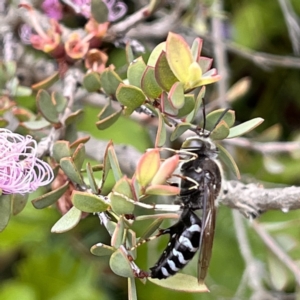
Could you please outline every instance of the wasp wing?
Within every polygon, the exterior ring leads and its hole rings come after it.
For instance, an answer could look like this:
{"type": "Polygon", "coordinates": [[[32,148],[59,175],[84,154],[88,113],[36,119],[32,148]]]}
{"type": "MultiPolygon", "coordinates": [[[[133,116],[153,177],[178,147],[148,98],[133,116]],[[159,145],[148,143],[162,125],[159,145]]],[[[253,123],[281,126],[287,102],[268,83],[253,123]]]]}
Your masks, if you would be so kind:
{"type": "Polygon", "coordinates": [[[215,195],[211,181],[206,183],[208,184],[204,184],[203,202],[202,219],[202,225],[200,242],[199,246],[200,252],[199,250],[198,267],[198,283],[202,284],[207,274],[208,269],[212,253],[212,249],[213,245],[215,228],[216,218],[215,195]]]}

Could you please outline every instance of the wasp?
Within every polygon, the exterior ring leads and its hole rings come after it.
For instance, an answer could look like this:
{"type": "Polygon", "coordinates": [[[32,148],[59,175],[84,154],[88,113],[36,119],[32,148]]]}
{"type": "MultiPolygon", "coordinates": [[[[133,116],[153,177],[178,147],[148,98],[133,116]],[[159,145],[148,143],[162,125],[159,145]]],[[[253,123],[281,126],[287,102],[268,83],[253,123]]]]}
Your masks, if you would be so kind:
{"type": "Polygon", "coordinates": [[[216,218],[216,211],[215,202],[220,194],[222,182],[222,178],[220,166],[217,160],[218,150],[214,143],[207,137],[196,136],[187,139],[183,144],[181,149],[184,156],[194,154],[195,159],[187,159],[181,166],[181,172],[180,193],[179,197],[182,202],[182,213],[177,223],[170,227],[160,231],[159,235],[166,234],[170,234],[170,239],[166,248],[154,267],[150,268],[152,278],[164,279],[176,273],[186,265],[194,256],[200,248],[198,263],[198,279],[199,283],[203,282],[206,276],[211,256],[213,244],[216,218]],[[194,213],[198,210],[202,210],[202,214],[201,218],[194,213]]]}

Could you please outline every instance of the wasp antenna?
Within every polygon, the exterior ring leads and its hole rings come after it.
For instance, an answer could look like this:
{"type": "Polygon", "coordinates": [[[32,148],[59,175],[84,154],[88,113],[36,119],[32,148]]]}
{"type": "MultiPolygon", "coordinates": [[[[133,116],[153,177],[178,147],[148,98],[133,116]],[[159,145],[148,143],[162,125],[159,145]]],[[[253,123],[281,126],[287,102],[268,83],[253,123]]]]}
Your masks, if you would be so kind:
{"type": "Polygon", "coordinates": [[[202,107],[203,121],[202,134],[204,137],[204,134],[206,126],[206,117],[205,104],[205,100],[206,99],[202,98],[202,107]]]}

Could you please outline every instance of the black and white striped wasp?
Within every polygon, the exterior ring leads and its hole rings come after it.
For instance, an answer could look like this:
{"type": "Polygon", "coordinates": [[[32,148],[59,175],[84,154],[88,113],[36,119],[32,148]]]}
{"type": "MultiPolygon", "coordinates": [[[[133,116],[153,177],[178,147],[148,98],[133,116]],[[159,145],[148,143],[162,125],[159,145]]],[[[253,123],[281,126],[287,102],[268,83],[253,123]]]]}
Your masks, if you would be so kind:
{"type": "MultiPolygon", "coordinates": [[[[220,194],[222,183],[222,178],[220,166],[217,160],[218,150],[214,143],[209,138],[209,133],[206,136],[203,131],[202,135],[191,137],[184,142],[181,148],[183,159],[192,154],[194,159],[186,159],[180,169],[181,173],[180,192],[179,197],[182,203],[182,212],[178,222],[170,227],[160,231],[158,236],[165,234],[170,234],[170,239],[168,244],[163,253],[155,265],[150,269],[152,278],[164,279],[173,275],[186,266],[200,248],[198,263],[198,282],[203,283],[208,269],[212,251],[214,236],[216,217],[216,211],[215,202],[220,194]],[[198,210],[203,211],[200,218],[194,212],[198,210]]],[[[219,123],[226,110],[215,126],[219,123]]]]}

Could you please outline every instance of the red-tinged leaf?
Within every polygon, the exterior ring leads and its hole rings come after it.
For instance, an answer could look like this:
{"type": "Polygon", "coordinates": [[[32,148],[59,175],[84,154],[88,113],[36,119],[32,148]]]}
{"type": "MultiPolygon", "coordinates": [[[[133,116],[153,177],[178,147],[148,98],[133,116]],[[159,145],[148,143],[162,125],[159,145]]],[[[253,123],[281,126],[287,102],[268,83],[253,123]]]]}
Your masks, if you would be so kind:
{"type": "Polygon", "coordinates": [[[136,171],[136,178],[140,184],[144,187],[148,185],[151,181],[157,172],[160,166],[160,150],[157,148],[148,151],[142,156],[138,163],[138,165],[136,171]]]}
{"type": "Polygon", "coordinates": [[[166,196],[177,195],[180,193],[180,189],[181,188],[167,185],[152,185],[148,187],[147,186],[145,193],[145,194],[150,195],[155,195],[166,196]]]}
{"type": "Polygon", "coordinates": [[[176,154],[171,157],[167,159],[161,164],[159,169],[158,171],[153,178],[151,182],[151,185],[164,184],[166,181],[173,173],[177,167],[179,162],[179,155],[176,154]]]}
{"type": "Polygon", "coordinates": [[[159,119],[158,122],[158,126],[156,138],[155,143],[155,147],[160,147],[164,145],[166,140],[166,132],[165,123],[162,115],[158,109],[156,109],[158,114],[159,119]]]}
{"type": "Polygon", "coordinates": [[[189,73],[189,67],[193,62],[192,52],[191,51],[188,44],[186,42],[180,35],[170,32],[169,32],[166,43],[166,55],[168,63],[174,75],[178,78],[180,82],[185,83],[188,81],[189,73]]]}
{"type": "Polygon", "coordinates": [[[199,59],[197,61],[198,63],[201,68],[203,74],[207,72],[209,69],[210,71],[210,69],[212,65],[213,59],[205,57],[199,57],[199,59]]]}
{"type": "Polygon", "coordinates": [[[174,108],[179,109],[183,107],[185,98],[184,91],[183,83],[179,82],[175,82],[169,92],[168,97],[169,100],[171,104],[174,108]]]}
{"type": "Polygon", "coordinates": [[[211,69],[211,70],[207,72],[204,74],[203,75],[201,79],[197,84],[196,86],[201,86],[206,85],[219,81],[221,78],[222,77],[218,74],[216,69],[211,69]]]}
{"type": "Polygon", "coordinates": [[[155,284],[160,286],[166,288],[176,291],[188,292],[195,293],[199,293],[210,292],[205,284],[199,284],[197,278],[192,276],[180,273],[177,273],[177,274],[164,280],[155,279],[151,278],[148,278],[148,280],[155,284]]]}
{"type": "Polygon", "coordinates": [[[201,38],[196,38],[193,42],[191,49],[192,54],[193,58],[194,61],[198,61],[198,60],[200,57],[202,49],[203,41],[201,38]]]}

